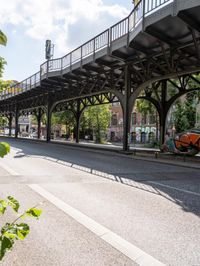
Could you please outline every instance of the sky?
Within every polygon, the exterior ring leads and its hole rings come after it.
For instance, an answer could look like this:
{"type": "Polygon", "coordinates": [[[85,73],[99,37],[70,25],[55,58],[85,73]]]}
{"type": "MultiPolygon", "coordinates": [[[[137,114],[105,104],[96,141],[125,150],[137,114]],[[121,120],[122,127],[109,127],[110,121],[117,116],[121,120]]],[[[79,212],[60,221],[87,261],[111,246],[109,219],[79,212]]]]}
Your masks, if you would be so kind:
{"type": "Polygon", "coordinates": [[[21,81],[27,78],[33,74],[39,71],[40,66],[45,60],[45,40],[50,39],[54,45],[54,59],[63,56],[111,26],[125,17],[130,13],[133,8],[132,0],[24,0],[0,0],[0,28],[6,35],[8,39],[7,46],[0,46],[0,56],[5,58],[7,62],[2,79],[5,80],[14,80],[21,81]]]}

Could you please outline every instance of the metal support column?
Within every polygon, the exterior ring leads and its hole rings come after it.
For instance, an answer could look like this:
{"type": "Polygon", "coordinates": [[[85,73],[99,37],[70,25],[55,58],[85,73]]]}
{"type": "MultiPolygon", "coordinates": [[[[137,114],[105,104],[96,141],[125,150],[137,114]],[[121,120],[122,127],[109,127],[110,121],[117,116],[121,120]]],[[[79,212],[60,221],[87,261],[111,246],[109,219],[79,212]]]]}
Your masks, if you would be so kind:
{"type": "Polygon", "coordinates": [[[123,106],[123,149],[124,151],[128,151],[129,149],[129,139],[128,141],[130,130],[130,126],[131,112],[129,104],[129,100],[131,92],[131,76],[130,71],[128,66],[126,66],[125,71],[125,91],[123,104],[122,108],[123,106]]]}
{"type": "Polygon", "coordinates": [[[166,107],[167,91],[167,82],[165,79],[162,83],[161,100],[161,106],[162,112],[160,114],[160,140],[161,144],[163,144],[165,140],[166,128],[166,121],[168,109],[167,111],[166,107]]]}
{"type": "Polygon", "coordinates": [[[19,112],[18,108],[16,108],[15,115],[15,138],[19,137],[18,136],[19,126],[18,124],[19,112]]]}
{"type": "Polygon", "coordinates": [[[38,127],[37,134],[37,138],[40,139],[41,129],[41,116],[42,118],[41,108],[39,108],[37,117],[38,127]]]}
{"type": "Polygon", "coordinates": [[[80,101],[78,98],[77,103],[76,118],[75,116],[76,120],[76,143],[79,143],[79,135],[80,121],[81,114],[80,107],[80,101]]]}
{"type": "Polygon", "coordinates": [[[52,103],[50,99],[48,99],[47,110],[47,117],[46,132],[46,142],[50,142],[51,138],[51,119],[52,109],[51,111],[52,107],[52,103]]]}
{"type": "Polygon", "coordinates": [[[11,112],[9,115],[8,121],[9,119],[9,136],[13,135],[12,134],[12,122],[13,116],[11,112]]]}

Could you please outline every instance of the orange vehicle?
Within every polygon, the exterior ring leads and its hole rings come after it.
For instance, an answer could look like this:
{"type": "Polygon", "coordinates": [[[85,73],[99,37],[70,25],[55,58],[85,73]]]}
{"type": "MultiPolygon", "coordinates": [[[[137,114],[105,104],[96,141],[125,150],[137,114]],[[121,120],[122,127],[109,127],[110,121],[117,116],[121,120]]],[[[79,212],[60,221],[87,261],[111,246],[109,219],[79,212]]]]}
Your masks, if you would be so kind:
{"type": "Polygon", "coordinates": [[[178,154],[182,154],[191,155],[193,156],[200,152],[200,129],[193,129],[186,131],[177,135],[175,138],[176,139],[170,138],[167,140],[166,141],[163,147],[164,152],[165,151],[172,152],[178,154]]]}

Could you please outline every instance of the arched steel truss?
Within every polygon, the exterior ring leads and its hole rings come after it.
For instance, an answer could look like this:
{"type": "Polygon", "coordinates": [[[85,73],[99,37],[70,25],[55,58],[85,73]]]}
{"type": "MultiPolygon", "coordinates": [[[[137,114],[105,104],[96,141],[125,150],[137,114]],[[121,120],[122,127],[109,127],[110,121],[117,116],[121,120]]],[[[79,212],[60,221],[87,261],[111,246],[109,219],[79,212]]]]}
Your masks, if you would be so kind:
{"type": "MultiPolygon", "coordinates": [[[[150,1],[140,0],[130,15],[113,26],[79,47],[70,53],[61,58],[50,60],[41,65],[39,72],[12,87],[11,91],[3,92],[1,98],[0,113],[8,115],[15,114],[16,126],[20,111],[37,109],[38,113],[45,107],[47,118],[47,141],[50,141],[51,123],[51,114],[53,109],[61,107],[65,101],[68,106],[73,106],[78,122],[85,100],[88,104],[103,103],[100,98],[110,94],[118,98],[122,106],[124,122],[123,150],[128,150],[127,136],[130,131],[130,124],[131,114],[135,100],[144,92],[142,96],[154,102],[160,114],[161,134],[163,140],[166,116],[169,108],[176,98],[187,92],[187,80],[195,79],[195,75],[200,72],[200,24],[199,15],[200,9],[199,0],[188,1],[184,0],[176,0],[150,1]],[[167,99],[168,83],[173,83],[177,90],[177,95],[167,99]],[[179,80],[181,84],[174,83],[173,79],[179,80]]],[[[108,98],[112,103],[112,98],[108,98]]]]}

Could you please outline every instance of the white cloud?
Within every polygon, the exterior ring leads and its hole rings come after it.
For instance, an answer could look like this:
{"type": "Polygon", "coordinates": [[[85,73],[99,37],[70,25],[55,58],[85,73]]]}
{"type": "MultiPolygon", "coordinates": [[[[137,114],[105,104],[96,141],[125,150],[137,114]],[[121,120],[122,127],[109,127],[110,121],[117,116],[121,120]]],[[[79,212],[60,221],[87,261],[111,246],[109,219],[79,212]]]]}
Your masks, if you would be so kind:
{"type": "MultiPolygon", "coordinates": [[[[16,26],[21,26],[23,29],[25,34],[34,39],[40,40],[44,40],[48,38],[52,39],[55,43],[58,54],[62,55],[67,52],[68,52],[71,47],[68,43],[68,37],[69,29],[71,30],[76,23],[79,23],[80,32],[84,24],[89,22],[91,25],[95,25],[103,17],[108,17],[120,19],[126,16],[129,12],[127,9],[117,4],[113,5],[106,5],[103,0],[31,0],[0,0],[0,7],[1,5],[0,14],[1,19],[0,22],[0,26],[7,24],[11,24],[16,26]]],[[[106,28],[109,25],[102,25],[106,28]]],[[[74,38],[78,38],[78,36],[74,36],[74,38]]]]}

